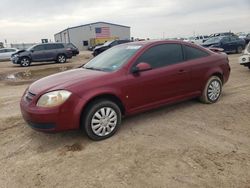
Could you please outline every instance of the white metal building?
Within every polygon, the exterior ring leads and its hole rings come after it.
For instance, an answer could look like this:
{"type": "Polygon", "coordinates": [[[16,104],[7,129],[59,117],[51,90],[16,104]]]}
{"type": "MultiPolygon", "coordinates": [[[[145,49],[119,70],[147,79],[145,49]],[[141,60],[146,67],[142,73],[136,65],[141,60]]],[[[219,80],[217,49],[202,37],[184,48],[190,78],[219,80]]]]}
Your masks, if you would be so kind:
{"type": "Polygon", "coordinates": [[[88,47],[93,45],[93,40],[94,42],[95,43],[102,43],[109,40],[116,39],[125,40],[129,40],[130,38],[130,27],[121,25],[104,22],[94,22],[96,23],[92,23],[68,28],[54,35],[55,41],[55,42],[72,43],[80,50],[86,50],[88,47]]]}

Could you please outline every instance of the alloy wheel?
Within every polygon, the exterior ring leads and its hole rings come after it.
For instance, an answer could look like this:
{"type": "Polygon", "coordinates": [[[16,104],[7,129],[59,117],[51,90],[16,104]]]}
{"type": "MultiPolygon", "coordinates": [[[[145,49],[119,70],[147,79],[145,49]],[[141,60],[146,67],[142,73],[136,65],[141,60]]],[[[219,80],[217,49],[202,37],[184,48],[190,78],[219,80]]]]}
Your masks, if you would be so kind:
{"type": "Polygon", "coordinates": [[[208,87],[207,94],[207,96],[210,101],[214,101],[218,100],[219,96],[220,98],[221,90],[221,85],[219,81],[218,80],[215,80],[211,81],[211,82],[208,87]]]}
{"type": "Polygon", "coordinates": [[[93,133],[101,137],[106,136],[113,132],[117,124],[117,114],[115,110],[109,107],[105,107],[101,108],[97,111],[94,114],[91,121],[91,126],[93,133]]]}
{"type": "Polygon", "coordinates": [[[58,57],[58,61],[61,63],[64,63],[66,60],[65,56],[61,55],[58,57]]]}

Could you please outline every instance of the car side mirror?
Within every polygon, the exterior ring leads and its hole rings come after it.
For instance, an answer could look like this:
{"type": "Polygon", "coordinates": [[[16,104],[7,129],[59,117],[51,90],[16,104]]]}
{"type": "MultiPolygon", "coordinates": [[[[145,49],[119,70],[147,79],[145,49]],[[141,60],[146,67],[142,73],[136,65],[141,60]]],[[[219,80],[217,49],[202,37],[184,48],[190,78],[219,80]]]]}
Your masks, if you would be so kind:
{"type": "Polygon", "coordinates": [[[33,49],[29,51],[33,53],[35,51],[33,49]]]}
{"type": "Polygon", "coordinates": [[[135,73],[133,74],[137,73],[150,70],[152,69],[151,65],[147,63],[143,62],[140,63],[136,65],[136,66],[132,68],[132,73],[135,73]]]}

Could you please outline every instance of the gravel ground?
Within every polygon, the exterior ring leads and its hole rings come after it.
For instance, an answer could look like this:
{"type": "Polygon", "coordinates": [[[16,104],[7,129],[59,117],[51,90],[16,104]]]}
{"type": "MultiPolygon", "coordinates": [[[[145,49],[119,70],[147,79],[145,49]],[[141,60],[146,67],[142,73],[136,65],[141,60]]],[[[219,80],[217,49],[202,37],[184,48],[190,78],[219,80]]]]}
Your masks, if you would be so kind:
{"type": "Polygon", "coordinates": [[[90,55],[86,52],[73,59],[67,64],[50,64],[42,66],[33,66],[29,68],[21,68],[8,62],[0,62],[0,107],[0,187],[82,187],[144,187],[193,187],[233,187],[246,188],[250,186],[250,71],[246,68],[238,65],[238,55],[229,55],[232,70],[230,81],[225,85],[222,98],[218,103],[211,105],[204,105],[195,100],[188,101],[155,110],[124,119],[122,127],[116,135],[109,139],[99,142],[91,141],[79,131],[74,131],[55,134],[48,134],[36,132],[28,127],[21,117],[18,104],[21,96],[30,81],[24,80],[5,80],[6,76],[13,73],[39,70],[46,73],[45,69],[54,67],[77,66],[86,62],[90,55]]]}

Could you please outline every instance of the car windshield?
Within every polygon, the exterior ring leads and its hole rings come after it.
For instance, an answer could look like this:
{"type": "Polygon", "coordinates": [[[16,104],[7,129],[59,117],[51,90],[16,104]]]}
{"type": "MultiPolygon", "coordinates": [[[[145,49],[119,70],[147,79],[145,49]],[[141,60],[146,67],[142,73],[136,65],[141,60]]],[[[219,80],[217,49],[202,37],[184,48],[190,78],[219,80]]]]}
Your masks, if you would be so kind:
{"type": "Polygon", "coordinates": [[[108,41],[103,44],[105,46],[107,46],[111,44],[114,40],[110,41],[108,41]]]}
{"type": "Polygon", "coordinates": [[[27,47],[27,51],[29,51],[33,49],[36,45],[34,45],[28,48],[27,47]]]}
{"type": "Polygon", "coordinates": [[[83,68],[88,69],[104,71],[110,72],[115,71],[122,67],[141,47],[140,45],[122,45],[110,49],[102,53],[91,60],[85,65],[84,64],[83,68]]]}
{"type": "Polygon", "coordinates": [[[204,44],[219,43],[223,37],[214,37],[210,38],[206,41],[205,40],[204,44]]]}

